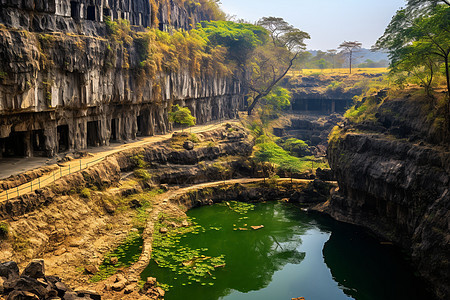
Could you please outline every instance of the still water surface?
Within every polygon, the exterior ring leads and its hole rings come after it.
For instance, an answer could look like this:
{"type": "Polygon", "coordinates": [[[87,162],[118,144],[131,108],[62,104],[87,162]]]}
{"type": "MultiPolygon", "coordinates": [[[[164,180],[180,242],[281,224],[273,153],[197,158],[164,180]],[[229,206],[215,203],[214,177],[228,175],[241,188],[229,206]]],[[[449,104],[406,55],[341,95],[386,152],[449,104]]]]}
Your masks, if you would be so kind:
{"type": "Polygon", "coordinates": [[[188,234],[180,240],[180,246],[194,249],[207,248],[207,256],[225,255],[226,267],[217,269],[212,275],[216,278],[213,285],[189,284],[169,269],[159,267],[153,260],[141,276],[156,276],[159,281],[172,286],[166,295],[165,300],[214,300],[218,299],[231,300],[278,300],[304,296],[306,300],[342,300],[346,299],[371,300],[431,299],[424,286],[413,274],[412,270],[397,249],[392,246],[382,244],[357,227],[340,223],[323,216],[300,211],[300,207],[284,203],[272,202],[256,204],[255,208],[244,215],[236,213],[225,205],[217,205],[189,210],[188,215],[206,229],[199,234],[188,234]],[[264,229],[242,231],[238,228],[248,228],[253,225],[264,225],[264,229]]]}

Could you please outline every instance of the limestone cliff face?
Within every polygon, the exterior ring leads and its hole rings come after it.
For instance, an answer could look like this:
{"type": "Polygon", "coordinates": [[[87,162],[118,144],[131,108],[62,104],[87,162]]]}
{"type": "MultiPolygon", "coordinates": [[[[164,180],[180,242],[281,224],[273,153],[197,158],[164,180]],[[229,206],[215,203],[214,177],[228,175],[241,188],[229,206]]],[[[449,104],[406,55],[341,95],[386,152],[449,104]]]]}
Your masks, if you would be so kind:
{"type": "Polygon", "coordinates": [[[104,15],[128,19],[135,30],[139,30],[158,19],[163,30],[167,27],[188,29],[193,22],[209,18],[200,8],[189,9],[173,1],[154,1],[160,6],[157,11],[159,15],[155,15],[148,0],[136,1],[8,1],[0,1],[0,156],[22,156],[45,155],[52,156],[60,152],[108,144],[112,141],[130,140],[139,135],[151,135],[166,132],[171,129],[167,116],[169,107],[174,103],[189,107],[199,124],[214,120],[236,117],[238,109],[243,105],[243,93],[240,83],[226,76],[199,74],[194,76],[186,66],[175,72],[163,71],[150,78],[139,73],[140,53],[134,44],[126,46],[111,43],[106,34],[106,25],[102,21],[104,15]]]}
{"type": "Polygon", "coordinates": [[[387,102],[380,107],[375,115],[375,121],[365,122],[358,124],[347,123],[341,130],[340,137],[331,140],[328,157],[339,183],[339,193],[333,196],[326,210],[336,219],[365,226],[377,233],[383,238],[396,243],[408,250],[417,264],[420,273],[431,282],[438,297],[447,300],[449,295],[450,239],[449,229],[450,219],[450,156],[449,145],[429,121],[421,108],[424,102],[401,99],[387,102]]]}

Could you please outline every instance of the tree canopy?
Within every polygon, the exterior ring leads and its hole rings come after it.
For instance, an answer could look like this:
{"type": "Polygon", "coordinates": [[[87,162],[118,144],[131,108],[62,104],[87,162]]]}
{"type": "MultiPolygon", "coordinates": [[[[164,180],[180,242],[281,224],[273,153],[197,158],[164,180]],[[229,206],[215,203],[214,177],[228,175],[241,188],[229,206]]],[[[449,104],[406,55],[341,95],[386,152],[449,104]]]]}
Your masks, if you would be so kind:
{"type": "Polygon", "coordinates": [[[361,49],[362,43],[361,43],[357,41],[344,41],[344,42],[340,44],[338,48],[341,49],[343,49],[344,52],[348,53],[349,57],[349,69],[350,75],[352,72],[352,65],[353,53],[358,50],[361,49]]]}
{"type": "Polygon", "coordinates": [[[177,123],[181,125],[192,126],[196,124],[196,118],[192,116],[191,112],[188,107],[181,107],[177,104],[178,105],[173,106],[171,112],[169,112],[169,121],[177,123]]]}
{"type": "Polygon", "coordinates": [[[449,66],[450,44],[450,6],[448,1],[422,1],[410,0],[406,8],[399,10],[393,18],[387,28],[384,34],[376,43],[376,48],[383,48],[388,50],[391,61],[392,72],[398,72],[407,71],[419,78],[429,94],[429,92],[434,75],[441,67],[446,78],[447,88],[447,107],[446,111],[449,128],[450,130],[450,81],[449,66]],[[417,9],[425,5],[428,8],[425,10],[417,9]]]}
{"type": "Polygon", "coordinates": [[[310,38],[308,34],[292,26],[281,18],[269,17],[260,19],[256,25],[244,23],[238,23],[227,21],[201,22],[198,31],[208,39],[212,46],[222,45],[226,47],[228,51],[228,57],[235,66],[238,71],[234,74],[242,82],[249,91],[249,97],[250,101],[248,109],[249,115],[262,98],[266,97],[279,82],[288,72],[299,55],[305,48],[304,40],[310,38]]]}

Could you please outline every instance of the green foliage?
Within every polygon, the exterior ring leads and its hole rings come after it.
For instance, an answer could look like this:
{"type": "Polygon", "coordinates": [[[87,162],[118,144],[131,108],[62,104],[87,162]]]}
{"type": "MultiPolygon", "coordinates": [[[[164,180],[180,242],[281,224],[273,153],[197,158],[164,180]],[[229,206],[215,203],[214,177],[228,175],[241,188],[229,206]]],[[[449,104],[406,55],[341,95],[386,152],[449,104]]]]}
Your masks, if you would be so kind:
{"type": "Polygon", "coordinates": [[[354,123],[359,123],[363,121],[372,120],[376,119],[375,118],[375,111],[377,107],[377,103],[374,97],[368,97],[364,99],[360,101],[359,101],[344,114],[344,117],[348,119],[350,121],[354,123]]]}
{"type": "Polygon", "coordinates": [[[80,192],[80,196],[84,198],[89,199],[91,198],[91,192],[89,188],[83,188],[80,192]]]}
{"type": "Polygon", "coordinates": [[[129,45],[131,44],[133,40],[132,36],[132,32],[130,24],[128,20],[120,19],[114,20],[116,21],[111,21],[111,18],[108,16],[104,18],[104,20],[106,25],[108,37],[113,41],[116,43],[121,44],[125,43],[125,44],[129,45]]]}
{"type": "Polygon", "coordinates": [[[293,155],[298,156],[304,156],[310,154],[309,147],[307,143],[302,140],[301,140],[294,138],[290,138],[284,141],[281,139],[277,141],[277,145],[278,144],[284,149],[288,151],[293,155]]]}
{"type": "Polygon", "coordinates": [[[259,46],[263,45],[268,40],[268,32],[260,26],[244,23],[237,23],[230,21],[215,21],[211,22],[203,21],[199,25],[197,30],[201,36],[208,40],[211,45],[216,46],[222,46],[226,47],[229,59],[231,59],[241,64],[245,63],[249,58],[253,51],[259,46]]]}
{"type": "Polygon", "coordinates": [[[141,169],[146,167],[147,165],[148,164],[144,161],[144,157],[143,154],[138,154],[131,157],[130,158],[130,159],[132,163],[134,168],[141,168],[141,169]]]}
{"type": "Polygon", "coordinates": [[[292,94],[290,91],[284,88],[277,86],[266,96],[261,100],[265,102],[265,107],[272,111],[280,111],[289,108],[291,104],[290,99],[291,101],[292,94]]]}
{"type": "Polygon", "coordinates": [[[90,278],[90,282],[98,282],[104,280],[113,275],[117,272],[119,268],[127,267],[138,261],[140,254],[142,250],[143,240],[141,231],[133,231],[129,233],[124,242],[121,243],[114,251],[107,254],[99,268],[99,272],[90,278]],[[117,263],[113,263],[111,260],[113,257],[117,259],[117,263]]]}
{"type": "Polygon", "coordinates": [[[151,180],[151,176],[147,170],[143,169],[135,169],[133,173],[135,177],[147,182],[151,180]]]}
{"type": "Polygon", "coordinates": [[[0,239],[4,239],[8,237],[9,231],[9,225],[5,222],[0,222],[0,239]]]}
{"type": "Polygon", "coordinates": [[[405,8],[398,11],[388,26],[384,34],[377,42],[376,47],[388,49],[391,60],[392,72],[395,73],[407,72],[420,80],[425,86],[428,93],[431,87],[434,73],[440,69],[437,65],[444,64],[443,70],[447,79],[447,89],[450,89],[449,72],[450,36],[450,6],[443,4],[426,5],[426,10],[417,9],[423,6],[411,1],[409,5],[405,8]]]}
{"type": "Polygon", "coordinates": [[[248,211],[251,211],[255,209],[255,205],[250,203],[241,202],[235,201],[228,201],[230,202],[226,202],[226,205],[233,211],[239,214],[244,215],[248,213],[248,211]]]}
{"type": "Polygon", "coordinates": [[[196,121],[196,118],[192,116],[192,115],[188,107],[181,107],[177,104],[178,105],[173,106],[171,112],[169,112],[169,120],[170,122],[174,122],[182,125],[191,126],[195,125],[196,121]]]}
{"type": "Polygon", "coordinates": [[[196,143],[200,143],[200,139],[198,137],[195,133],[192,133],[188,136],[190,137],[188,138],[191,142],[196,143]]]}

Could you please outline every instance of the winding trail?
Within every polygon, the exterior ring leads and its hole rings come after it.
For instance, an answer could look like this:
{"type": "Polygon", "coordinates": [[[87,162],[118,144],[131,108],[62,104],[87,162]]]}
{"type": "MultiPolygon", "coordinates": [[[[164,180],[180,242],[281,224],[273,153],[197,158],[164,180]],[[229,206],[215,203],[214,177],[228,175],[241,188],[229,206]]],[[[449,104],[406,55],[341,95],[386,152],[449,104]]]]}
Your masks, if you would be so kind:
{"type": "MultiPolygon", "coordinates": [[[[59,167],[54,171],[41,176],[33,180],[21,185],[4,191],[0,193],[0,202],[15,198],[21,195],[27,194],[51,184],[57,180],[65,176],[81,171],[99,163],[112,154],[131,149],[168,140],[172,137],[172,132],[164,135],[149,136],[137,141],[113,146],[104,146],[92,149],[90,149],[89,157],[82,158],[74,160],[61,164],[49,165],[51,166],[59,167]]],[[[197,133],[201,133],[219,128],[226,123],[238,123],[238,120],[226,120],[192,127],[188,132],[197,133]]]]}
{"type": "MultiPolygon", "coordinates": [[[[245,184],[252,183],[261,183],[265,180],[261,178],[243,178],[241,179],[235,179],[223,181],[218,181],[199,184],[175,190],[171,190],[159,196],[157,200],[153,204],[150,214],[148,218],[147,225],[143,233],[143,238],[144,240],[141,255],[138,261],[128,268],[127,275],[129,282],[138,282],[140,279],[140,275],[148,265],[150,263],[152,250],[154,226],[158,219],[159,214],[170,204],[170,201],[191,191],[196,190],[223,185],[245,184]]],[[[290,181],[297,183],[308,183],[314,180],[299,179],[281,178],[277,182],[290,181]]]]}

